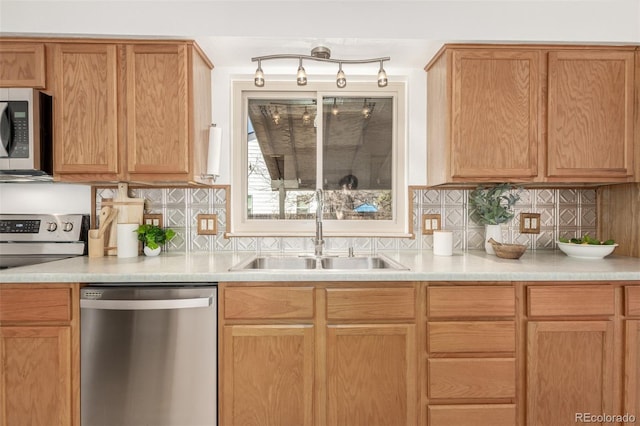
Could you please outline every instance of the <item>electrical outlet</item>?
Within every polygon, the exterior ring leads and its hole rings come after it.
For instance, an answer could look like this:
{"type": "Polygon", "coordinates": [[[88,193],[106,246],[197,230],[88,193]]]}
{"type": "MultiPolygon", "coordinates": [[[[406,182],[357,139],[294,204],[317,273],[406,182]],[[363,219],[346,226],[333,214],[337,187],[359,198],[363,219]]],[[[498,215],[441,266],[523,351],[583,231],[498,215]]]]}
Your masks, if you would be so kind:
{"type": "Polygon", "coordinates": [[[422,235],[432,235],[434,230],[441,230],[441,214],[422,214],[422,235]]]}
{"type": "Polygon", "coordinates": [[[197,214],[197,235],[213,235],[217,234],[217,214],[197,214]]]}
{"type": "Polygon", "coordinates": [[[163,227],[163,215],[161,214],[143,214],[143,224],[155,225],[156,226],[163,227]]]}
{"type": "Polygon", "coordinates": [[[540,213],[520,213],[520,233],[527,234],[540,234],[540,220],[541,216],[540,213]]]}

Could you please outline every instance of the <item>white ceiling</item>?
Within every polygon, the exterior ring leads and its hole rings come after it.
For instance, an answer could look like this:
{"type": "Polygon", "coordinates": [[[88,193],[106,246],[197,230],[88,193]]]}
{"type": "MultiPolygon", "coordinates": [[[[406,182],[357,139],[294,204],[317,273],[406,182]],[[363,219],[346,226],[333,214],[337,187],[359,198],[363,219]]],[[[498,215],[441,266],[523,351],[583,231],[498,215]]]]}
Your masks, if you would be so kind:
{"type": "Polygon", "coordinates": [[[640,43],[640,0],[426,0],[392,1],[345,0],[337,1],[298,0],[174,0],[166,1],[144,0],[0,0],[0,31],[7,33],[178,37],[196,38],[217,67],[256,67],[249,62],[251,57],[279,53],[309,54],[311,48],[321,45],[331,48],[333,57],[353,59],[386,56],[391,56],[391,62],[384,68],[422,68],[444,41],[616,42],[640,43]]]}

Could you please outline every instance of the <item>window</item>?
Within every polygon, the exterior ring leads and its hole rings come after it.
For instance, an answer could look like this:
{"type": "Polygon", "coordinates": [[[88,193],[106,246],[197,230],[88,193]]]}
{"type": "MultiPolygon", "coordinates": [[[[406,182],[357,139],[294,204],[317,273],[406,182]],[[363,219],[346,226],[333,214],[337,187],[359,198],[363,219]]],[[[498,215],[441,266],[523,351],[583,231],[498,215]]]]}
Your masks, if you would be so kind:
{"type": "Polygon", "coordinates": [[[300,87],[286,83],[274,83],[272,90],[257,90],[251,82],[234,82],[233,87],[234,94],[233,135],[232,235],[313,235],[317,206],[316,189],[323,189],[323,227],[325,236],[373,235],[406,236],[406,215],[407,193],[405,189],[404,84],[391,84],[383,88],[368,84],[349,83],[349,91],[336,89],[334,84],[324,83],[300,87]]]}

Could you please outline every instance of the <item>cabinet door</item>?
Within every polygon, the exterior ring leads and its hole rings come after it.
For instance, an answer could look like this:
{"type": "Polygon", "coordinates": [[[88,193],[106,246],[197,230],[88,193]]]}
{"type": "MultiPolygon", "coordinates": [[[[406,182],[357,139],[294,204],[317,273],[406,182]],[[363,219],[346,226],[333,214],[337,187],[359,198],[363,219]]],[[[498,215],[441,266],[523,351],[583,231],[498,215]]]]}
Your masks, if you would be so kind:
{"type": "Polygon", "coordinates": [[[416,425],[416,389],[417,385],[416,368],[415,325],[382,325],[333,325],[328,327],[326,343],[327,369],[327,424],[335,425],[364,426],[416,425]]]}
{"type": "Polygon", "coordinates": [[[538,175],[539,101],[541,92],[540,83],[540,53],[535,51],[481,49],[483,50],[457,50],[453,52],[452,125],[451,165],[453,178],[482,178],[489,181],[495,178],[532,178],[538,175]]]}
{"type": "Polygon", "coordinates": [[[49,327],[0,327],[0,401],[0,422],[4,425],[61,426],[67,426],[72,424],[71,406],[72,402],[71,375],[71,334],[69,326],[49,327]]]}
{"type": "Polygon", "coordinates": [[[57,44],[54,49],[54,71],[55,78],[54,109],[54,172],[60,180],[88,180],[115,179],[119,171],[118,155],[117,90],[117,45],[103,44],[57,44]],[[77,175],[73,177],[64,175],[77,175]]]}
{"type": "Polygon", "coordinates": [[[630,51],[555,51],[548,54],[548,176],[553,177],[573,177],[597,179],[625,178],[633,174],[634,64],[634,54],[630,51]]]}
{"type": "Polygon", "coordinates": [[[0,45],[0,87],[22,87],[45,88],[45,48],[43,43],[3,42],[0,45]]]}
{"type": "Polygon", "coordinates": [[[148,181],[161,180],[173,180],[181,175],[186,177],[189,171],[188,87],[187,45],[127,45],[126,50],[126,98],[128,173],[133,178],[140,178],[148,181]]]}
{"type": "MultiPolygon", "coordinates": [[[[625,362],[624,384],[625,388],[624,401],[625,407],[623,411],[626,413],[635,414],[637,418],[640,408],[640,320],[626,321],[626,339],[625,362]]],[[[626,426],[632,423],[625,423],[626,426]]]]}
{"type": "Polygon", "coordinates": [[[528,323],[527,350],[527,426],[542,426],[560,424],[574,424],[579,413],[614,413],[613,399],[613,321],[559,321],[539,322],[528,323]]]}
{"type": "Polygon", "coordinates": [[[223,379],[221,386],[221,424],[229,426],[274,425],[296,425],[307,426],[313,424],[314,330],[311,325],[233,325],[224,327],[223,364],[221,375],[223,379]]]}

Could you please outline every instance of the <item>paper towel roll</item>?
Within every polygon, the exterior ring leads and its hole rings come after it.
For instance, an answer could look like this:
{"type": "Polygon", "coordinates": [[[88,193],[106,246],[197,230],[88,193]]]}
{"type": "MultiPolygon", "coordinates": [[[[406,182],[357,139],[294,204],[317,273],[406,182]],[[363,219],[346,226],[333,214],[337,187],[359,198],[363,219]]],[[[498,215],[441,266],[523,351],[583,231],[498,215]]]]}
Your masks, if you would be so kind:
{"type": "Polygon", "coordinates": [[[210,126],[209,141],[207,163],[207,175],[219,176],[220,164],[220,156],[222,137],[222,128],[215,126],[210,126]]]}
{"type": "Polygon", "coordinates": [[[434,255],[445,256],[451,256],[453,249],[453,235],[452,231],[440,230],[433,230],[433,251],[434,255]]]}
{"type": "Polygon", "coordinates": [[[125,223],[121,224],[117,224],[117,258],[126,258],[138,256],[138,246],[139,246],[136,231],[139,225],[136,223],[125,223]]]}

